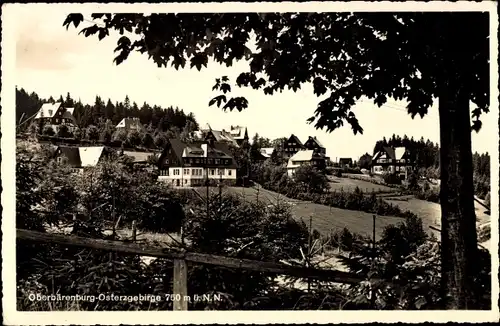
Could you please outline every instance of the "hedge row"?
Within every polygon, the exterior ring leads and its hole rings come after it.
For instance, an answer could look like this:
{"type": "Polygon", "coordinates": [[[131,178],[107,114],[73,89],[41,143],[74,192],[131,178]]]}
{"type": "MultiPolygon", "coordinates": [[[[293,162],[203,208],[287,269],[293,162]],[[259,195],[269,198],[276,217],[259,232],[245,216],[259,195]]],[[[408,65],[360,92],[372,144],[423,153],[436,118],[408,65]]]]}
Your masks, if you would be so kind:
{"type": "Polygon", "coordinates": [[[408,211],[403,211],[396,205],[388,203],[381,198],[378,198],[374,192],[368,195],[358,188],[355,188],[354,192],[335,191],[327,193],[320,194],[304,192],[289,184],[288,186],[277,189],[276,187],[269,187],[269,185],[263,185],[270,190],[278,192],[286,196],[297,200],[310,201],[315,203],[337,208],[361,211],[384,216],[393,216],[405,218],[410,216],[414,216],[416,215],[408,211]]]}

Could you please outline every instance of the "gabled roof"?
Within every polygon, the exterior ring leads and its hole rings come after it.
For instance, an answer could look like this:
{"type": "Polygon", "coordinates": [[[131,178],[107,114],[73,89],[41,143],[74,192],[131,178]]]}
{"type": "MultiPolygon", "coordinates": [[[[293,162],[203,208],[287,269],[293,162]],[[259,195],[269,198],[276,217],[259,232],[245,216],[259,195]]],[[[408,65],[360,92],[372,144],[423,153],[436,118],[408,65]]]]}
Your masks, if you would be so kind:
{"type": "Polygon", "coordinates": [[[78,147],[64,146],[59,146],[58,150],[60,151],[61,155],[63,155],[68,159],[67,163],[71,166],[76,168],[77,167],[81,167],[81,162],[79,149],[78,147]]]}
{"type": "Polygon", "coordinates": [[[293,141],[294,142],[295,142],[300,145],[303,145],[299,138],[293,134],[288,138],[287,142],[293,141]]]}
{"type": "Polygon", "coordinates": [[[236,144],[235,138],[230,134],[229,133],[224,131],[219,131],[211,129],[210,131],[214,136],[217,142],[221,142],[225,141],[226,142],[234,143],[236,144]]]}
{"type": "Polygon", "coordinates": [[[340,158],[339,160],[339,164],[340,162],[341,164],[345,162],[346,163],[351,163],[353,162],[352,158],[340,158]]]}
{"type": "Polygon", "coordinates": [[[100,159],[103,153],[104,147],[105,146],[96,146],[92,147],[79,147],[79,151],[81,162],[81,166],[83,167],[87,167],[96,166],[100,159]]]}
{"type": "Polygon", "coordinates": [[[61,102],[57,102],[53,104],[51,103],[47,103],[43,104],[38,112],[35,117],[35,119],[42,118],[50,118],[54,117],[54,116],[61,106],[62,104],[61,102]]]}
{"type": "Polygon", "coordinates": [[[73,115],[74,108],[69,108],[64,112],[62,117],[66,119],[71,119],[76,125],[76,120],[74,116],[73,115]]]}
{"type": "Polygon", "coordinates": [[[271,157],[273,153],[275,150],[275,148],[274,147],[271,147],[267,148],[261,148],[260,151],[261,154],[266,157],[271,157]]]}
{"type": "Polygon", "coordinates": [[[242,126],[231,126],[229,134],[235,139],[241,140],[244,139],[247,131],[247,128],[242,126]]]}
{"type": "Polygon", "coordinates": [[[290,158],[287,165],[288,168],[291,168],[299,166],[301,166],[295,163],[298,162],[308,162],[312,160],[313,159],[314,151],[312,150],[303,150],[299,151],[290,158]]]}
{"type": "Polygon", "coordinates": [[[310,137],[317,145],[318,147],[325,148],[317,138],[315,135],[314,137],[310,137]]]}
{"type": "Polygon", "coordinates": [[[319,153],[315,153],[315,151],[313,150],[301,150],[294,154],[288,161],[287,168],[295,168],[300,166],[300,164],[295,164],[298,162],[309,162],[315,159],[319,159],[323,160],[325,159],[325,155],[319,153]]]}
{"type": "Polygon", "coordinates": [[[376,161],[382,154],[386,153],[388,159],[393,159],[398,160],[402,159],[406,152],[407,151],[405,147],[390,147],[384,146],[382,150],[376,153],[373,157],[373,161],[376,161]]]}
{"type": "Polygon", "coordinates": [[[187,143],[184,142],[179,139],[175,138],[176,139],[170,139],[169,142],[171,148],[178,160],[184,164],[184,159],[187,158],[205,157],[205,153],[202,145],[206,144],[207,148],[207,152],[206,157],[210,158],[229,159],[233,159],[232,164],[227,167],[236,168],[236,163],[233,158],[230,149],[226,143],[219,143],[217,142],[213,144],[213,147],[203,141],[198,141],[187,143]]]}
{"type": "Polygon", "coordinates": [[[406,148],[404,147],[396,147],[395,149],[394,147],[395,157],[398,160],[402,159],[404,155],[406,152],[406,148]]]}
{"type": "Polygon", "coordinates": [[[56,152],[58,152],[63,155],[68,159],[68,164],[75,168],[87,167],[96,166],[101,158],[104,151],[104,146],[88,147],[59,146],[56,152]]]}
{"type": "Polygon", "coordinates": [[[128,117],[124,118],[117,124],[116,128],[123,128],[128,129],[132,127],[134,127],[137,129],[142,129],[142,125],[140,122],[139,118],[135,118],[128,117]]]}

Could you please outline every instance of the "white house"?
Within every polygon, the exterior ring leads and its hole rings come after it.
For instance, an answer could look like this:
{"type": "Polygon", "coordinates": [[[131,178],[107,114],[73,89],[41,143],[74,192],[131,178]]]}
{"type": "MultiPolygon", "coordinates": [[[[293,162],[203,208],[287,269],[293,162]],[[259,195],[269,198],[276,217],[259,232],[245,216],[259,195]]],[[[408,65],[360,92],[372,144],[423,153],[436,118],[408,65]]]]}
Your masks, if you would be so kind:
{"type": "Polygon", "coordinates": [[[262,148],[260,149],[260,153],[266,158],[270,158],[273,154],[275,150],[275,148],[274,147],[271,147],[267,148],[262,148]]]}
{"type": "Polygon", "coordinates": [[[116,130],[119,131],[123,130],[127,132],[134,130],[139,131],[143,130],[143,126],[140,122],[139,118],[130,118],[126,117],[128,118],[123,118],[116,126],[116,130]]]}
{"type": "Polygon", "coordinates": [[[313,150],[300,150],[291,157],[288,161],[287,168],[287,172],[288,176],[293,176],[298,168],[303,165],[309,164],[319,169],[324,168],[326,163],[325,158],[323,155],[317,153],[313,150]]]}
{"type": "Polygon", "coordinates": [[[76,118],[73,116],[74,108],[67,108],[60,102],[55,103],[46,103],[42,105],[40,109],[34,117],[34,121],[37,123],[41,123],[45,126],[51,126],[56,133],[58,130],[60,125],[66,125],[71,133],[77,128],[76,118]]]}
{"type": "Polygon", "coordinates": [[[410,158],[409,151],[404,147],[382,147],[384,148],[373,156],[372,163],[371,172],[374,174],[393,173],[398,174],[402,177],[406,179],[408,176],[408,172],[412,171],[413,167],[413,163],[410,158]]]}
{"type": "Polygon", "coordinates": [[[175,187],[194,187],[204,185],[207,181],[216,182],[222,182],[226,184],[232,185],[236,183],[237,165],[229,150],[227,144],[223,143],[211,143],[203,141],[198,141],[190,143],[185,143],[178,139],[170,139],[159,159],[158,165],[159,171],[159,175],[158,179],[167,183],[175,187]]]}
{"type": "Polygon", "coordinates": [[[74,172],[82,172],[84,167],[94,167],[98,165],[106,155],[108,152],[104,146],[81,147],[71,146],[58,146],[54,154],[55,157],[58,162],[67,164],[71,167],[74,172]]]}

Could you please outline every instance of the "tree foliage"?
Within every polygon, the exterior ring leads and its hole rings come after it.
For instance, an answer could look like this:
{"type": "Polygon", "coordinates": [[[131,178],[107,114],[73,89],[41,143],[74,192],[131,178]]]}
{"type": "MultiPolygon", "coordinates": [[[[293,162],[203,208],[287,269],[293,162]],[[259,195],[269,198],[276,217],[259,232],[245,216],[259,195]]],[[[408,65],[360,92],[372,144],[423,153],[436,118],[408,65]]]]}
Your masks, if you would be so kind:
{"type": "MultiPolygon", "coordinates": [[[[449,66],[460,67],[469,99],[479,107],[473,113],[474,121],[479,121],[480,113],[488,111],[489,100],[488,38],[489,32],[487,13],[407,13],[282,13],[164,14],[92,14],[98,24],[80,30],[85,36],[98,35],[104,37],[113,29],[122,34],[117,43],[115,63],[120,64],[134,51],[146,54],[160,67],[170,65],[177,69],[188,66],[200,70],[208,65],[209,59],[228,66],[239,60],[250,62],[250,70],[243,72],[236,78],[236,85],[255,88],[269,95],[286,88],[296,91],[305,83],[313,83],[315,95],[328,97],[319,103],[311,122],[315,121],[318,128],[333,130],[348,122],[355,133],[364,131],[351,108],[361,96],[365,96],[381,107],[389,98],[408,100],[408,111],[412,116],[425,114],[439,93],[442,82],[439,77],[450,75],[449,66]],[[258,49],[252,52],[247,45],[253,41],[258,49]],[[468,33],[466,26],[474,26],[474,33],[468,33]],[[133,33],[141,35],[139,39],[132,39],[133,33]]],[[[225,95],[231,91],[228,77],[221,77],[213,87],[224,94],[214,99],[220,108],[243,110],[247,105],[247,100],[238,97],[226,99],[225,95]]],[[[70,14],[64,22],[64,26],[77,25],[84,19],[82,14],[70,14]]],[[[473,127],[478,128],[481,122],[475,122],[473,127]]]]}

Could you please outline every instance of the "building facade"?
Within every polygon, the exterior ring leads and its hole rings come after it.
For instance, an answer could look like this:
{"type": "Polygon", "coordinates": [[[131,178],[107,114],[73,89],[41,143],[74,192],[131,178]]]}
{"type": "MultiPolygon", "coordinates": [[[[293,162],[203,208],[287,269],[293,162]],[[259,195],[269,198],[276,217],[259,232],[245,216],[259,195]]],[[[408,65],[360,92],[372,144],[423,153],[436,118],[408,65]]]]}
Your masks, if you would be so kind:
{"type": "Polygon", "coordinates": [[[103,146],[78,147],[74,146],[58,146],[54,153],[54,157],[59,163],[63,163],[67,164],[71,167],[72,171],[77,173],[82,172],[84,168],[89,167],[94,167],[98,165],[105,157],[111,154],[111,150],[103,146]]]}
{"type": "Polygon", "coordinates": [[[398,174],[402,179],[407,179],[409,174],[413,169],[414,165],[411,159],[409,151],[404,147],[383,147],[383,149],[375,154],[372,161],[371,173],[380,175],[386,173],[394,174],[398,174]]]}
{"type": "Polygon", "coordinates": [[[285,159],[289,159],[295,155],[298,152],[306,148],[304,146],[298,137],[293,134],[284,142],[283,147],[283,158],[285,159]]]}
{"type": "Polygon", "coordinates": [[[158,163],[159,175],[158,180],[165,182],[174,187],[191,187],[204,186],[206,182],[215,183],[221,182],[228,185],[232,185],[236,184],[237,173],[237,166],[235,160],[231,155],[227,144],[205,141],[199,141],[188,143],[183,142],[178,139],[170,139],[160,157],[158,163]]]}
{"type": "Polygon", "coordinates": [[[42,125],[43,127],[48,126],[52,127],[56,133],[59,129],[59,126],[64,125],[67,127],[69,132],[73,132],[77,127],[76,118],[73,116],[74,108],[66,108],[60,101],[55,103],[44,103],[37,113],[34,118],[35,123],[42,125]]]}
{"type": "Polygon", "coordinates": [[[288,176],[293,177],[295,173],[298,168],[304,165],[311,165],[316,168],[320,170],[324,169],[326,166],[326,161],[324,156],[316,153],[312,150],[301,150],[294,154],[288,161],[287,168],[287,172],[288,176]]]}
{"type": "Polygon", "coordinates": [[[144,128],[139,119],[140,118],[134,118],[126,117],[128,118],[123,118],[116,126],[116,131],[123,131],[128,132],[134,130],[138,132],[142,131],[144,128]]]}

